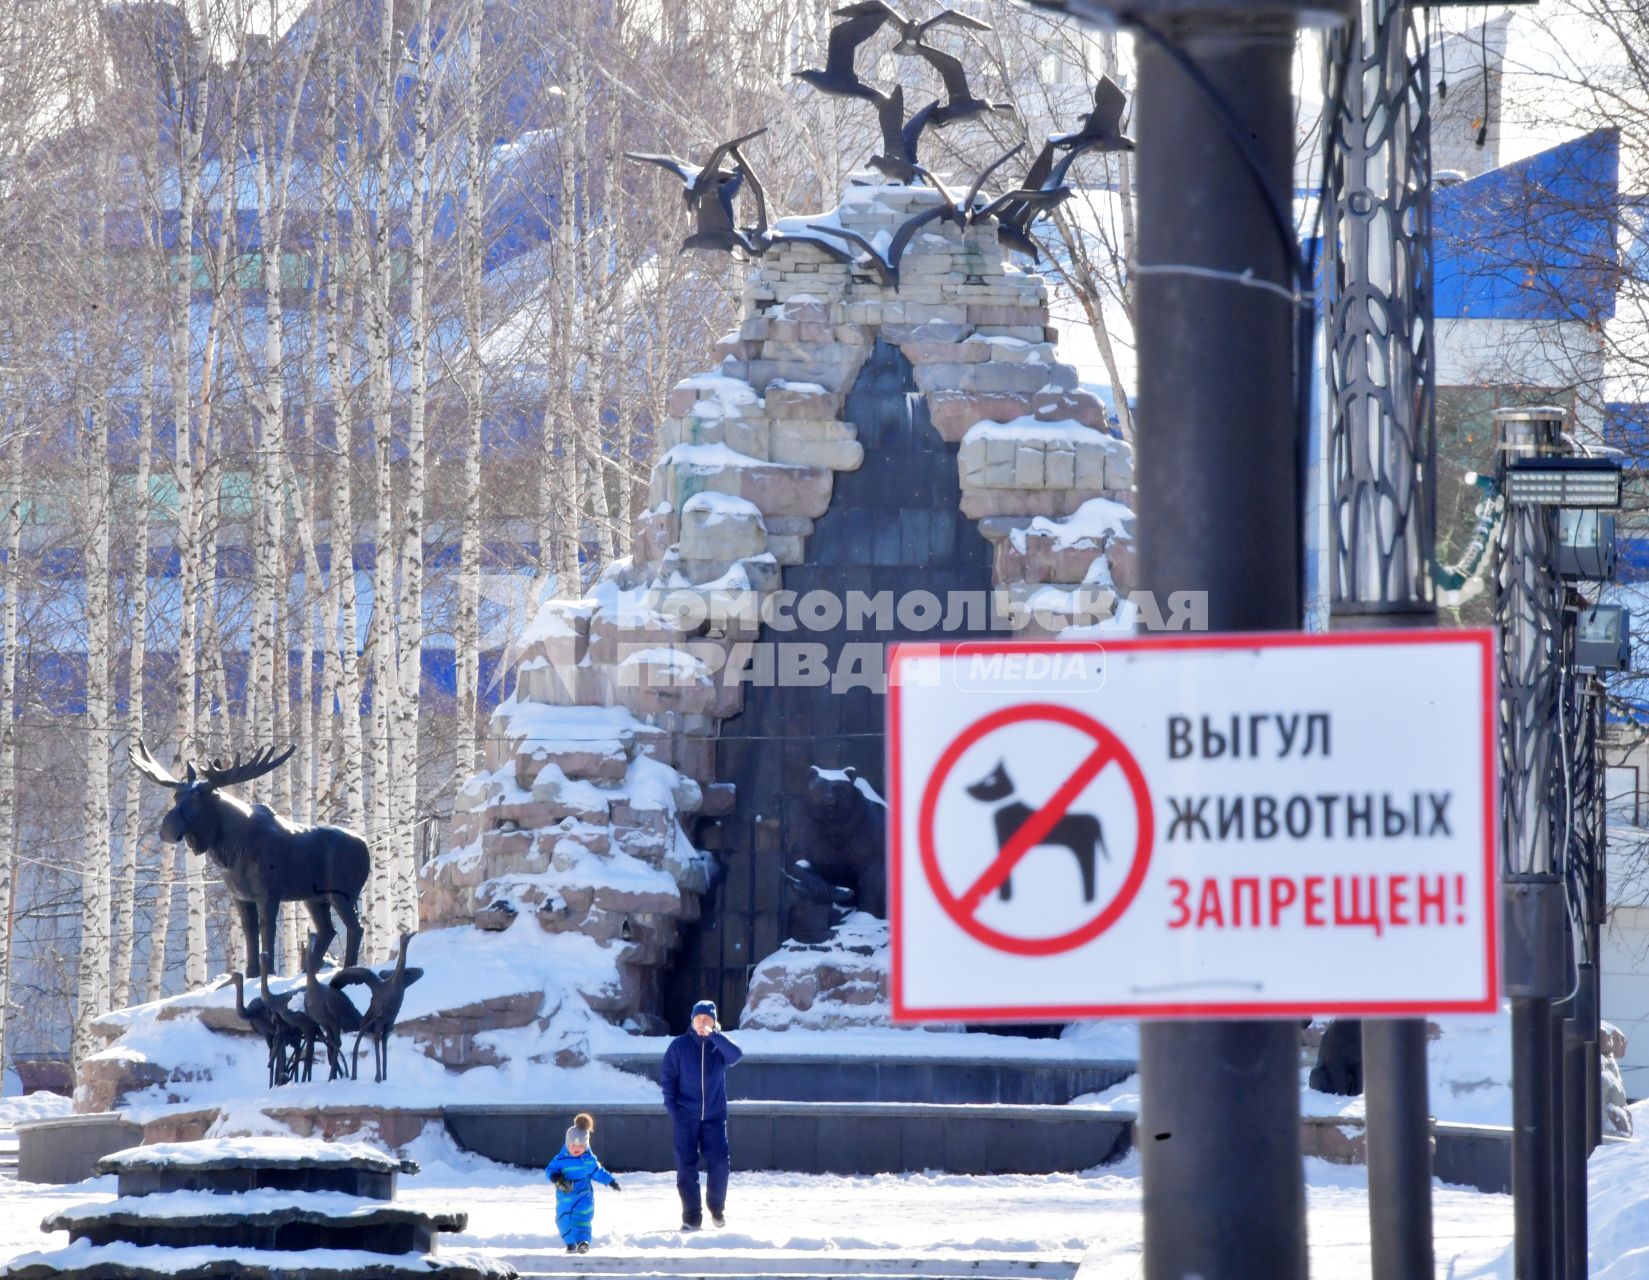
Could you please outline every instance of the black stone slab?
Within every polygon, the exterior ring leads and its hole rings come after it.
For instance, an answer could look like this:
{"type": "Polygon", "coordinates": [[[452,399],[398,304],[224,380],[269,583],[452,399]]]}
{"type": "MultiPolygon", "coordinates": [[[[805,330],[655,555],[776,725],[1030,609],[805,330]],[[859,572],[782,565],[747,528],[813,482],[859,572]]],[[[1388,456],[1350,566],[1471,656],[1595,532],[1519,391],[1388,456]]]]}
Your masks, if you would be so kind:
{"type": "Polygon", "coordinates": [[[139,1148],[113,1153],[100,1159],[95,1166],[99,1173],[117,1173],[120,1196],[137,1196],[176,1191],[206,1191],[223,1194],[262,1188],[296,1191],[331,1191],[370,1199],[393,1200],[399,1172],[417,1173],[417,1163],[373,1152],[340,1154],[337,1149],[317,1140],[311,1152],[291,1156],[229,1152],[220,1155],[167,1160],[159,1148],[139,1148]]]}
{"type": "Polygon", "coordinates": [[[117,1192],[123,1197],[178,1191],[206,1191],[225,1194],[262,1188],[298,1191],[332,1191],[365,1198],[392,1200],[396,1193],[397,1174],[343,1167],[308,1166],[281,1168],[257,1165],[234,1168],[203,1168],[192,1166],[165,1166],[143,1167],[120,1172],[117,1192]]]}
{"type": "Polygon", "coordinates": [[[137,1245],[185,1248],[208,1246],[287,1251],[322,1249],[356,1250],[393,1255],[430,1252],[436,1248],[438,1231],[463,1231],[468,1215],[462,1212],[432,1213],[385,1203],[362,1211],[342,1213],[296,1206],[246,1212],[229,1196],[222,1210],[160,1215],[140,1208],[147,1195],[136,1204],[91,1214],[68,1211],[49,1216],[42,1224],[43,1231],[68,1230],[71,1242],[83,1239],[95,1245],[123,1242],[137,1245]]]}
{"type": "MultiPolygon", "coordinates": [[[[740,1100],[730,1104],[729,1135],[734,1169],[849,1174],[937,1171],[964,1174],[1041,1173],[1082,1170],[1112,1161],[1130,1149],[1131,1115],[1053,1106],[955,1105],[903,1103],[819,1103],[740,1100]]],[[[469,1151],[506,1163],[528,1166],[545,1165],[561,1147],[568,1116],[581,1108],[591,1110],[599,1120],[595,1147],[604,1164],[614,1170],[666,1171],[674,1168],[669,1120],[661,1104],[596,1104],[572,1099],[545,1105],[455,1105],[442,1109],[446,1125],[455,1141],[469,1151]]]]}
{"type": "MultiPolygon", "coordinates": [[[[1014,1258],[923,1254],[901,1255],[849,1255],[786,1250],[780,1254],[706,1257],[702,1251],[685,1250],[679,1254],[648,1253],[645,1263],[648,1280],[898,1280],[1070,1280],[1079,1272],[1079,1262],[1036,1257],[1014,1258]]],[[[596,1275],[627,1278],[637,1276],[637,1258],[596,1253],[570,1258],[558,1250],[553,1252],[511,1254],[526,1276],[561,1277],[596,1275]]]]}
{"type": "Polygon", "coordinates": [[[1480,1191],[1509,1194],[1511,1190],[1511,1128],[1498,1126],[1474,1126],[1437,1122],[1433,1124],[1434,1146],[1432,1167],[1434,1176],[1447,1183],[1472,1187],[1480,1191]]]}
{"type": "Polygon", "coordinates": [[[142,1141],[142,1129],[116,1112],[64,1116],[20,1123],[17,1127],[19,1138],[17,1176],[20,1181],[59,1184],[77,1182],[95,1176],[97,1161],[107,1155],[133,1146],[142,1141]]]}
{"type": "MultiPolygon", "coordinates": [[[[1134,1061],[1069,1061],[1053,1059],[945,1058],[848,1058],[824,1055],[765,1057],[748,1051],[729,1078],[729,1089],[740,1100],[844,1102],[904,1102],[954,1104],[1061,1105],[1079,1096],[1106,1090],[1138,1071],[1134,1061]]],[[[604,1055],[603,1060],[626,1071],[658,1080],[661,1059],[659,1054],[604,1055]]]]}
{"type": "Polygon", "coordinates": [[[415,1255],[364,1262],[328,1251],[307,1256],[273,1252],[261,1257],[256,1250],[190,1250],[197,1258],[184,1265],[173,1250],[155,1247],[147,1256],[122,1248],[114,1257],[102,1256],[97,1248],[74,1246],[48,1253],[26,1255],[0,1267],[0,1280],[301,1280],[400,1280],[414,1276],[440,1280],[516,1280],[514,1268],[486,1257],[466,1255],[446,1256],[415,1255]]]}

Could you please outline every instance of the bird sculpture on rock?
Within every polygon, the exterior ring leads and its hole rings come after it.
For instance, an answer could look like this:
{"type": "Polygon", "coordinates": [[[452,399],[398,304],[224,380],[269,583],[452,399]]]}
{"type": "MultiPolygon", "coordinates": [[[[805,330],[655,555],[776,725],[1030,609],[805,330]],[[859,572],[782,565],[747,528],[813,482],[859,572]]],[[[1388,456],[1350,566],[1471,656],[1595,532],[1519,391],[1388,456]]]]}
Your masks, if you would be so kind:
{"type": "Polygon", "coordinates": [[[340,989],[355,984],[367,986],[371,992],[368,1007],[362,1016],[351,1056],[352,1068],[363,1036],[371,1039],[375,1057],[375,1083],[387,1080],[387,1050],[389,1037],[399,1016],[406,987],[423,977],[423,969],[406,965],[408,950],[415,933],[401,933],[398,958],[394,969],[385,974],[360,966],[342,969],[331,978],[331,986],[340,989]]]}
{"type": "Polygon", "coordinates": [[[682,247],[753,253],[758,252],[735,225],[735,200],[745,179],[745,169],[740,166],[724,170],[723,161],[741,145],[767,131],[763,128],[718,145],[702,167],[672,155],[624,152],[627,159],[655,165],[672,173],[683,183],[684,201],[696,217],[695,231],[683,241],[682,247]]]}
{"type": "Polygon", "coordinates": [[[962,210],[949,190],[929,171],[916,165],[915,170],[940,192],[941,201],[909,217],[893,232],[885,252],[860,232],[850,228],[825,224],[808,224],[808,229],[816,233],[845,241],[864,249],[867,255],[867,264],[884,286],[897,288],[899,281],[899,269],[904,255],[917,232],[931,222],[942,219],[963,225],[965,221],[962,210]]]}
{"type": "Polygon", "coordinates": [[[290,1065],[284,1070],[284,1081],[310,1081],[312,1077],[314,1046],[320,1034],[319,1026],[304,1009],[292,1007],[297,991],[289,991],[277,997],[272,996],[268,984],[268,975],[266,971],[259,975],[262,999],[271,1016],[280,1025],[282,1040],[285,1047],[283,1060],[290,1065]]]}
{"type": "Polygon", "coordinates": [[[269,1085],[273,1087],[284,1082],[286,1075],[286,1048],[282,1024],[278,1022],[264,999],[257,995],[248,1003],[244,996],[244,974],[235,970],[230,974],[236,996],[236,1014],[265,1040],[268,1050],[268,1067],[269,1085]]]}
{"type": "Polygon", "coordinates": [[[319,1040],[326,1048],[329,1070],[329,1080],[354,1073],[345,1065],[341,1051],[342,1037],[349,1032],[358,1031],[362,1022],[361,1013],[340,989],[320,983],[318,976],[319,956],[315,936],[311,934],[305,965],[305,989],[304,1012],[315,1022],[319,1040]]]}

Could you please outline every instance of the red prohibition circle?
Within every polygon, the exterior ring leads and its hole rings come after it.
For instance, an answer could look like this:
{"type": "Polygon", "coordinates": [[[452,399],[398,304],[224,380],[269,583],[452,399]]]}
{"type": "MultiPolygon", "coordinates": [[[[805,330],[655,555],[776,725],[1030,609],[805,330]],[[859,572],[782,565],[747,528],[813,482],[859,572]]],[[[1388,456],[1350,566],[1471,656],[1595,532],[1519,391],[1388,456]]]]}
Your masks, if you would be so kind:
{"type": "Polygon", "coordinates": [[[923,869],[943,911],[970,936],[997,950],[1020,955],[1053,955],[1077,948],[1102,934],[1128,909],[1144,882],[1153,845],[1154,825],[1151,799],[1142,771],[1131,752],[1111,730],[1087,715],[1056,704],[1029,704],[996,711],[971,725],[941,754],[924,790],[918,822],[918,839],[923,869]],[[1116,896],[1094,919],[1072,931],[1046,938],[1021,938],[984,925],[950,888],[939,867],[934,835],[937,806],[942,788],[962,755],[985,736],[1009,725],[1029,721],[1046,721],[1070,727],[1090,736],[1106,754],[1105,764],[1114,763],[1123,771],[1139,817],[1131,868],[1116,896]]]}

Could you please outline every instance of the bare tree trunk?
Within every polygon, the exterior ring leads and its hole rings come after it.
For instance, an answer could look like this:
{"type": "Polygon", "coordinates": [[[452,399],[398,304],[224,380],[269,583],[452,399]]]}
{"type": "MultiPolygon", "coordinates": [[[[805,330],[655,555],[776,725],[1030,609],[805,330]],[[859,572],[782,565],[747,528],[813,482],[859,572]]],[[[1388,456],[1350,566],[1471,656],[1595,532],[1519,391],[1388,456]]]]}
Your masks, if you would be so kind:
{"type": "MultiPolygon", "coordinates": [[[[134,479],[134,543],[131,576],[131,635],[128,654],[127,743],[141,742],[144,730],[146,632],[148,613],[148,577],[151,459],[153,447],[153,355],[141,345],[138,354],[142,362],[140,377],[138,457],[134,479]]],[[[114,903],[116,949],[113,962],[111,996],[112,1007],[119,1008],[130,1003],[134,980],[133,965],[136,914],[137,870],[142,839],[142,777],[130,767],[125,774],[120,877],[114,903]]]]}
{"type": "MultiPolygon", "coordinates": [[[[201,684],[209,711],[215,705],[220,716],[227,718],[230,712],[223,669],[222,648],[217,626],[219,590],[217,556],[219,508],[216,475],[208,489],[205,467],[196,467],[191,480],[197,487],[194,505],[199,517],[195,537],[206,578],[201,587],[201,684]]],[[[208,967],[206,857],[183,841],[185,878],[185,986],[190,989],[205,985],[208,967]]],[[[217,344],[220,306],[215,304],[209,321],[202,368],[199,411],[199,436],[203,454],[210,449],[213,396],[218,361],[217,344]]],[[[190,738],[197,744],[198,729],[190,738]]]]}
{"type": "MultiPolygon", "coordinates": [[[[175,274],[169,320],[168,353],[174,433],[174,477],[177,497],[174,542],[179,564],[179,626],[175,674],[176,714],[176,765],[179,772],[196,751],[200,533],[203,478],[193,425],[191,377],[195,218],[199,198],[205,110],[199,102],[194,113],[180,112],[178,139],[179,207],[175,274]]],[[[153,1000],[163,995],[176,856],[184,859],[186,915],[185,977],[192,984],[205,981],[204,866],[201,857],[180,844],[176,850],[161,846],[145,996],[153,1000]]],[[[209,396],[210,350],[202,369],[202,398],[209,396]]],[[[199,93],[200,87],[181,65],[176,71],[199,93]]]]}
{"type": "MultiPolygon", "coordinates": [[[[338,770],[343,820],[356,831],[366,831],[366,806],[363,779],[364,754],[361,699],[361,656],[354,543],[356,530],[353,502],[353,417],[349,394],[352,381],[347,342],[351,321],[348,281],[362,278],[360,224],[344,218],[336,166],[328,163],[322,171],[322,190],[332,221],[334,242],[325,278],[327,289],[327,358],[336,455],[330,499],[330,616],[337,618],[337,689],[340,735],[338,770]]],[[[329,37],[329,53],[334,62],[328,73],[326,138],[334,150],[340,133],[340,78],[353,59],[340,58],[335,31],[329,37]]],[[[344,129],[344,189],[358,210],[360,193],[358,132],[350,121],[344,129]]],[[[362,924],[371,925],[369,903],[362,924]]]]}
{"type": "Polygon", "coordinates": [[[93,1020],[106,1011],[110,957],[109,875],[111,850],[110,799],[109,574],[110,546],[108,437],[102,405],[94,405],[84,416],[89,425],[83,495],[85,517],[90,521],[83,554],[86,606],[85,764],[86,772],[83,812],[80,943],[77,994],[72,1056],[77,1065],[101,1047],[90,1027],[93,1020]]]}
{"type": "Polygon", "coordinates": [[[408,485],[402,516],[397,667],[400,684],[392,708],[394,718],[393,741],[396,754],[394,819],[397,829],[393,848],[392,920],[395,933],[417,930],[416,843],[418,798],[419,728],[423,636],[424,526],[429,321],[426,294],[429,249],[428,206],[429,79],[432,67],[429,24],[429,0],[417,0],[414,10],[417,73],[413,93],[413,200],[411,209],[408,324],[410,376],[407,449],[408,485]]]}
{"type": "Polygon", "coordinates": [[[481,150],[480,55],[485,6],[476,0],[471,7],[464,101],[466,166],[463,236],[459,244],[462,300],[468,362],[465,369],[466,426],[462,467],[463,487],[455,652],[456,725],[455,738],[455,777],[460,784],[477,765],[479,701],[479,611],[481,564],[481,457],[485,408],[482,400],[484,377],[481,282],[484,252],[482,198],[484,167],[481,150]]]}
{"type": "Polygon", "coordinates": [[[0,650],[0,921],[6,924],[5,936],[0,939],[0,1063],[5,1062],[6,1019],[10,1004],[10,981],[13,932],[10,925],[12,919],[17,825],[16,800],[16,700],[19,665],[18,602],[19,564],[25,511],[22,492],[22,441],[14,434],[4,442],[5,559],[0,573],[0,627],[4,627],[0,650]]]}
{"type": "Polygon", "coordinates": [[[404,817],[393,812],[395,754],[391,735],[399,720],[392,710],[399,687],[394,611],[395,594],[392,387],[391,285],[393,272],[389,198],[392,151],[396,140],[390,122],[395,86],[394,7],[390,0],[380,0],[381,19],[378,52],[378,77],[373,96],[376,178],[373,194],[374,234],[367,293],[369,383],[375,447],[374,573],[372,626],[370,644],[373,661],[370,821],[368,839],[373,849],[372,901],[368,905],[378,946],[386,946],[393,926],[393,871],[402,834],[395,825],[404,817]]]}

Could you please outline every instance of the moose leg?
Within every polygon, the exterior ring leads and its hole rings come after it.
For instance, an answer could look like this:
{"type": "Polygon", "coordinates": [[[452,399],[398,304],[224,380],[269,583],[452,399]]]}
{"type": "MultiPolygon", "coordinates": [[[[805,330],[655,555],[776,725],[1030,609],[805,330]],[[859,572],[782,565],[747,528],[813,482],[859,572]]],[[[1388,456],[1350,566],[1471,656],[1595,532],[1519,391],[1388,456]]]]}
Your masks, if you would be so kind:
{"type": "Polygon", "coordinates": [[[252,902],[236,900],[234,904],[243,935],[246,958],[245,969],[247,977],[253,979],[260,977],[263,971],[260,965],[258,953],[258,917],[256,904],[252,902]]]}
{"type": "Polygon", "coordinates": [[[253,908],[257,925],[258,946],[262,964],[272,975],[275,971],[273,962],[276,932],[279,924],[280,904],[278,899],[264,905],[261,910],[253,903],[253,908]]]}
{"type": "Polygon", "coordinates": [[[314,927],[314,967],[318,973],[329,947],[336,935],[328,905],[328,896],[322,896],[306,899],[304,904],[310,914],[314,927]]]}
{"type": "MultiPolygon", "coordinates": [[[[332,905],[343,925],[345,933],[345,967],[358,965],[363,932],[354,899],[343,893],[333,893],[328,895],[332,905]]],[[[328,937],[334,936],[330,931],[328,937]]]]}

